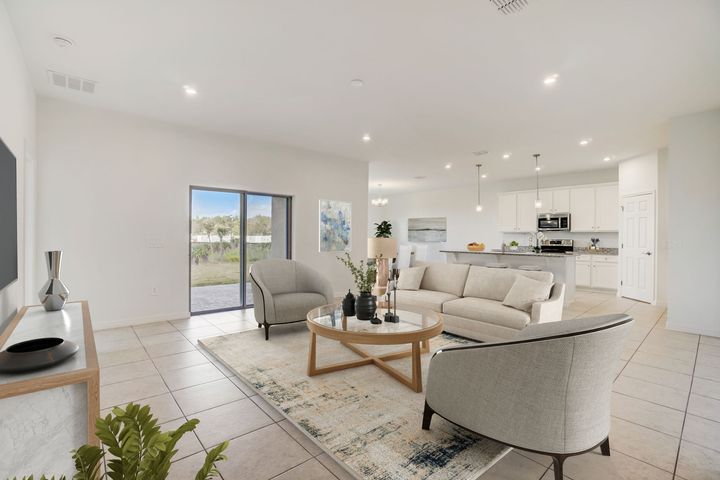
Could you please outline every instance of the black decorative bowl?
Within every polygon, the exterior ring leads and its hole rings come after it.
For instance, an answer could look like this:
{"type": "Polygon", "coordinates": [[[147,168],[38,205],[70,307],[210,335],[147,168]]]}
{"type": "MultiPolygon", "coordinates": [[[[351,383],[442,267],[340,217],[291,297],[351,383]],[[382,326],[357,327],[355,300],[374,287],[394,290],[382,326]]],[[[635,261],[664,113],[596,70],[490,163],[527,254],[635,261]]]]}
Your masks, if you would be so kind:
{"type": "Polygon", "coordinates": [[[17,373],[47,368],[62,362],[76,353],[79,349],[78,345],[71,341],[55,337],[48,337],[34,339],[17,343],[10,346],[0,353],[0,372],[9,373],[17,373]]]}

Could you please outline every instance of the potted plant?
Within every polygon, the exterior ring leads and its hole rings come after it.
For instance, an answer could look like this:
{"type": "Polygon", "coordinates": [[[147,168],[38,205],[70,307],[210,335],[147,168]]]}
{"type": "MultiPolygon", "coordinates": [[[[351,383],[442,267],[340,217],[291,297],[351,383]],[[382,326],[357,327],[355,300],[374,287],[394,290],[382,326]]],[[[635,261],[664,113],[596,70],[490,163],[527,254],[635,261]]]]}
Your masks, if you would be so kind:
{"type": "Polygon", "coordinates": [[[353,276],[354,282],[359,292],[355,305],[356,318],[360,320],[370,320],[374,318],[377,307],[376,297],[372,295],[372,288],[376,278],[376,267],[372,265],[367,265],[363,259],[357,265],[353,262],[349,254],[345,252],[345,257],[337,257],[350,271],[353,276]]]}
{"type": "Polygon", "coordinates": [[[509,245],[511,251],[517,251],[518,249],[519,243],[516,241],[514,240],[510,242],[509,245]]]}
{"type": "MultiPolygon", "coordinates": [[[[96,419],[96,434],[102,443],[102,447],[86,444],[71,453],[77,470],[72,480],[94,480],[107,477],[116,480],[164,480],[168,478],[172,458],[177,452],[176,445],[185,434],[195,429],[200,420],[191,419],[175,430],[162,432],[148,406],[142,406],[131,403],[124,408],[115,407],[106,417],[96,419]],[[105,474],[101,466],[106,463],[105,474]],[[111,454],[105,459],[107,453],[111,454]]],[[[204,463],[194,478],[198,480],[208,480],[220,476],[215,463],[227,458],[222,452],[229,446],[227,441],[216,446],[207,453],[204,463]]],[[[43,475],[38,480],[55,480],[54,476],[50,478],[43,475]]],[[[33,480],[32,475],[22,480],[33,480]]],[[[67,480],[64,475],[57,480],[67,480]]]]}

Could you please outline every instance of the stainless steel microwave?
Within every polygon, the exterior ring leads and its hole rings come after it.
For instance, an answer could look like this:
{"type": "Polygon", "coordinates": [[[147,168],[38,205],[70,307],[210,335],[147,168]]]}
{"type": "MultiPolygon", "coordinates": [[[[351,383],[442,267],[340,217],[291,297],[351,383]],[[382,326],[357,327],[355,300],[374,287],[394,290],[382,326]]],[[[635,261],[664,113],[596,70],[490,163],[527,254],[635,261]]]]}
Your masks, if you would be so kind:
{"type": "Polygon", "coordinates": [[[555,213],[556,214],[539,214],[537,218],[537,227],[538,231],[570,231],[571,227],[570,217],[570,213],[563,213],[559,214],[555,213]]]}

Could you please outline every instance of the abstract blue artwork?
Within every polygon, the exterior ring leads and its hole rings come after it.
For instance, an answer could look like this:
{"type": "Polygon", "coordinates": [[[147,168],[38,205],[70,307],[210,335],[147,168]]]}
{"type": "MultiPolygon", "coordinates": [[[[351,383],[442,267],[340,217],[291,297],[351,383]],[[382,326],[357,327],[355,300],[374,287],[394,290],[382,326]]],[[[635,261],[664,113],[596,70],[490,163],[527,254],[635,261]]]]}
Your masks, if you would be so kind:
{"type": "Polygon", "coordinates": [[[349,202],[330,200],[320,200],[319,205],[319,248],[320,252],[350,252],[352,247],[351,242],[351,203],[349,202]]]}

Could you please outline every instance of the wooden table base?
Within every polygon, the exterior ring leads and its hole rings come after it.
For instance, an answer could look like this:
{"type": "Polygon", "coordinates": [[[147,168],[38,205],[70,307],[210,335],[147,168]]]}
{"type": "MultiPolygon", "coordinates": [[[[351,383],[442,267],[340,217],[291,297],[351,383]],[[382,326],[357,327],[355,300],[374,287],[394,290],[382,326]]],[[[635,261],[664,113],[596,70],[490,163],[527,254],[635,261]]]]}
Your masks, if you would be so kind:
{"type": "Polygon", "coordinates": [[[362,357],[360,359],[332,364],[320,367],[316,363],[317,343],[316,333],[310,331],[310,346],[308,358],[308,376],[315,376],[320,374],[329,373],[371,364],[375,365],[409,388],[416,392],[422,392],[421,353],[429,353],[429,341],[413,342],[410,350],[375,356],[350,343],[340,342],[349,349],[362,357]],[[410,377],[390,366],[387,362],[393,360],[404,358],[412,356],[412,376],[410,377]]]}

